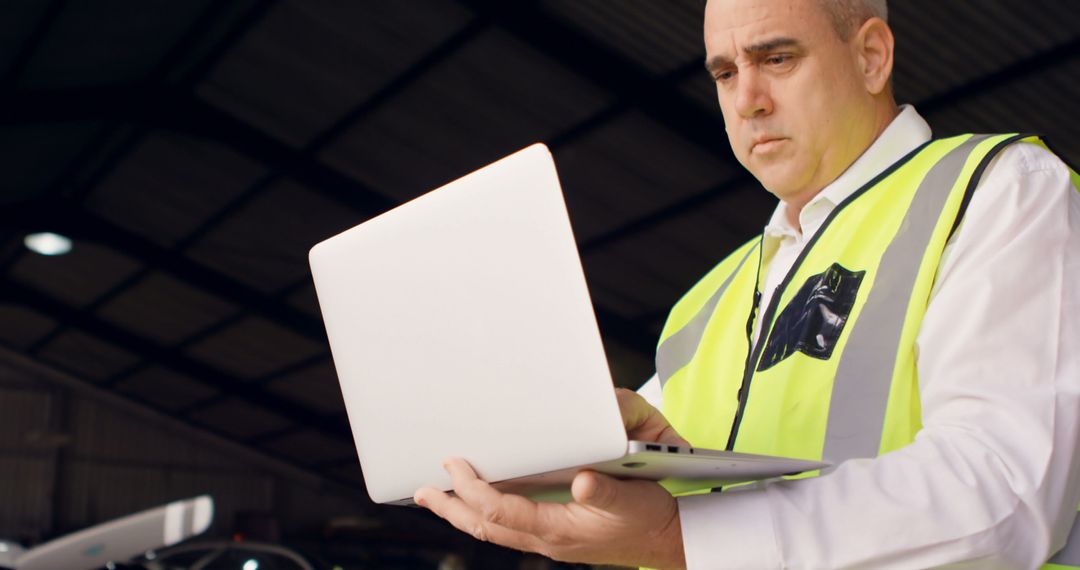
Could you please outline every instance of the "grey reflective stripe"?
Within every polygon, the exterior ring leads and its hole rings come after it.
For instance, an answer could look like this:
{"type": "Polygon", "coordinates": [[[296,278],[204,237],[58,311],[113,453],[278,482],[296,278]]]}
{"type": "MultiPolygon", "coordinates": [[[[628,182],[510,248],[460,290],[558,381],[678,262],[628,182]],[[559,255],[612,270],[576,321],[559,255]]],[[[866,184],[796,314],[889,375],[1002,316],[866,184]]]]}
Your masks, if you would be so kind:
{"type": "Polygon", "coordinates": [[[908,306],[920,265],[943,208],[968,158],[976,146],[990,135],[978,135],[972,137],[947,154],[932,167],[918,188],[897,234],[884,252],[869,296],[852,330],[838,366],[832,390],[823,454],[824,459],[837,465],[846,459],[876,457],[880,447],[885,415],[899,344],[908,306]]]}
{"type": "Polygon", "coordinates": [[[1080,567],[1080,513],[1078,513],[1074,522],[1066,544],[1067,545],[1048,561],[1049,563],[1070,566],[1080,567]]]}
{"type": "Polygon", "coordinates": [[[760,247],[760,243],[751,247],[736,267],[693,318],[679,330],[663,341],[657,349],[656,361],[657,373],[661,386],[675,373],[688,364],[692,359],[700,342],[707,324],[712,315],[719,300],[752,253],[760,247]]]}

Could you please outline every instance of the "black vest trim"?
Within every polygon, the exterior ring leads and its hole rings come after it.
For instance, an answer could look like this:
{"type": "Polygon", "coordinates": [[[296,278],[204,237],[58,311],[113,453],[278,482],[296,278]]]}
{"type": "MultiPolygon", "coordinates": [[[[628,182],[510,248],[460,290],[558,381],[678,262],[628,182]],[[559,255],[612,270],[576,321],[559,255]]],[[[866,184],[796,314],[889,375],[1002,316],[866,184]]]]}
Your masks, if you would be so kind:
{"type": "Polygon", "coordinates": [[[981,180],[985,170],[1002,149],[1006,146],[1022,139],[1029,138],[1037,135],[1027,134],[1018,134],[996,144],[984,158],[980,162],[974,171],[968,185],[965,190],[956,218],[948,236],[947,241],[952,238],[964,218],[968,206],[976,188],[981,180]]]}

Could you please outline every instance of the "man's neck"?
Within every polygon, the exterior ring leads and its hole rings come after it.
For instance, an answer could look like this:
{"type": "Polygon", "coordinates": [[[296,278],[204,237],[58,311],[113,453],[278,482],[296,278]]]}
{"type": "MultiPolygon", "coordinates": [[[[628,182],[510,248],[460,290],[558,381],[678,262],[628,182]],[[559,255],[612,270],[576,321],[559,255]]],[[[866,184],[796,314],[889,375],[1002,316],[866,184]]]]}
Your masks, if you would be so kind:
{"type": "MultiPolygon", "coordinates": [[[[847,167],[849,167],[871,147],[900,113],[900,108],[890,97],[889,101],[875,107],[875,123],[876,127],[873,135],[867,143],[847,167]]],[[[813,198],[819,194],[836,179],[812,191],[802,193],[784,201],[786,218],[791,227],[801,234],[802,230],[800,220],[801,211],[813,198]]]]}

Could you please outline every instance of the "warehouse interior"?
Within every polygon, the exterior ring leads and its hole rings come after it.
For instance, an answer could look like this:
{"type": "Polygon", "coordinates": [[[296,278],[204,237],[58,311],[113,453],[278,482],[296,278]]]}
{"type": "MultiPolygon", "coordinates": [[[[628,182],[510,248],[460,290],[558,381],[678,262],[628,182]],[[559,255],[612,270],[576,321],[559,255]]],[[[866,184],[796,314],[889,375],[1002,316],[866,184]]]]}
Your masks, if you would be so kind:
{"type": "MultiPolygon", "coordinates": [[[[215,497],[215,520],[202,540],[246,540],[289,545],[342,568],[557,567],[552,562],[474,541],[422,510],[374,505],[367,497],[307,264],[310,246],[536,141],[546,142],[554,153],[615,385],[636,388],[653,374],[653,354],[667,311],[682,293],[728,252],[759,232],[777,203],[737,162],[728,146],[701,42],[703,0],[366,0],[106,1],[18,0],[7,4],[0,28],[0,374],[0,536],[28,547],[139,510],[206,493],[215,497]],[[25,237],[50,231],[71,239],[70,253],[48,256],[28,250],[25,237]]],[[[1064,159],[1080,164],[1080,20],[1073,0],[993,0],[982,2],[903,0],[889,6],[898,45],[894,84],[899,102],[913,104],[940,136],[969,132],[1029,132],[1044,135],[1064,159]]]]}

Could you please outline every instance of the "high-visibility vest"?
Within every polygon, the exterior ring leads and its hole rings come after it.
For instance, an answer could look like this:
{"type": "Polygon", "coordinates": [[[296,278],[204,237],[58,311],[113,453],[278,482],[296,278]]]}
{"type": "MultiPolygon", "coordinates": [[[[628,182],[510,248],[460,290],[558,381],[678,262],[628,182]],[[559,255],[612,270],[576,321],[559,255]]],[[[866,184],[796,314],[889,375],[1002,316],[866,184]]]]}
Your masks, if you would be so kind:
{"type": "MultiPolygon", "coordinates": [[[[657,372],[663,388],[663,412],[675,429],[695,446],[841,463],[846,459],[874,457],[910,444],[922,426],[915,346],[944,247],[958,225],[985,168],[1003,147],[1020,140],[1044,145],[1040,138],[1023,135],[965,135],[926,143],[885,170],[838,205],[807,244],[765,308],[758,307],[763,281],[760,237],[742,246],[708,273],[674,306],[663,330],[657,352],[657,372]],[[758,318],[762,324],[756,346],[751,336],[758,318]]],[[[1047,568],[1080,568],[1080,525],[1074,525],[1068,545],[1052,559],[1047,568]]],[[[1073,184],[1080,190],[1080,176],[1073,172],[1073,184]]]]}

